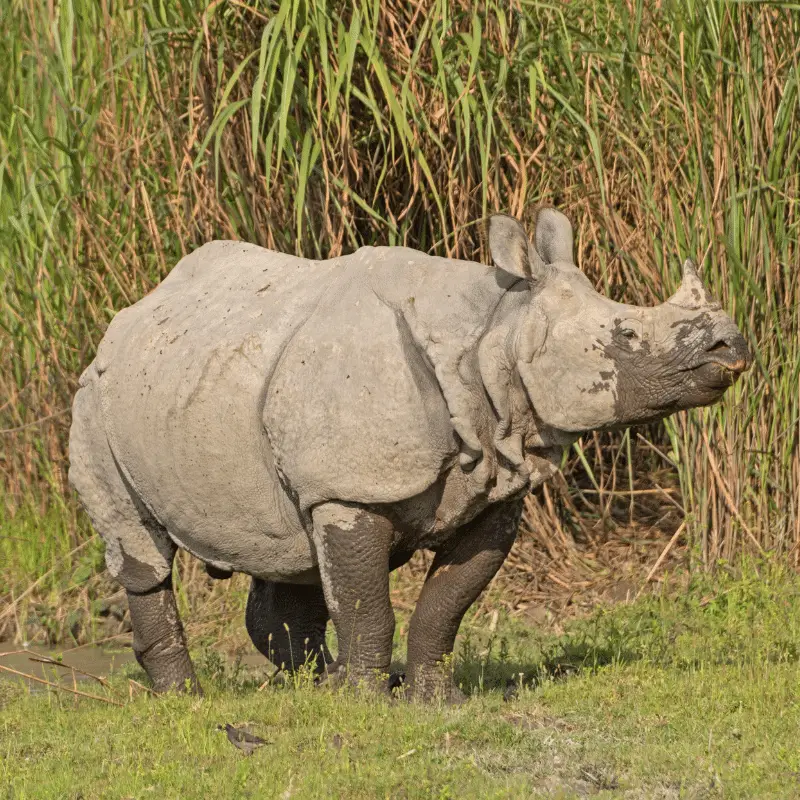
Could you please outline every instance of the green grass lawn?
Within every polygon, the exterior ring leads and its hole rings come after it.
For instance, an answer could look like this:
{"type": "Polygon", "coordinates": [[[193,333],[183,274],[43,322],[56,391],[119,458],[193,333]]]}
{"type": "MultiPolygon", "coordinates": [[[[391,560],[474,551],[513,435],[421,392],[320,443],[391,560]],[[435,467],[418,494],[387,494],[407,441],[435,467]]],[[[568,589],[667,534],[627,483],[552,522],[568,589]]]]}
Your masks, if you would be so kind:
{"type": "Polygon", "coordinates": [[[468,620],[458,644],[456,676],[471,698],[460,708],[422,707],[315,688],[304,678],[258,691],[259,676],[226,664],[211,651],[196,652],[206,690],[205,698],[135,696],[129,700],[129,678],[144,679],[134,666],[113,677],[111,689],[80,687],[125,702],[122,708],[61,693],[48,695],[0,682],[0,785],[8,798],[225,797],[526,797],[759,798],[800,796],[800,725],[798,643],[800,580],[769,564],[710,579],[694,579],[687,588],[604,610],[571,625],[560,635],[539,633],[515,619],[502,619],[491,634],[484,621],[468,620]],[[269,743],[247,758],[216,727],[224,722],[247,725],[269,743]],[[523,687],[509,702],[502,697],[508,680],[521,672],[523,687]]]}

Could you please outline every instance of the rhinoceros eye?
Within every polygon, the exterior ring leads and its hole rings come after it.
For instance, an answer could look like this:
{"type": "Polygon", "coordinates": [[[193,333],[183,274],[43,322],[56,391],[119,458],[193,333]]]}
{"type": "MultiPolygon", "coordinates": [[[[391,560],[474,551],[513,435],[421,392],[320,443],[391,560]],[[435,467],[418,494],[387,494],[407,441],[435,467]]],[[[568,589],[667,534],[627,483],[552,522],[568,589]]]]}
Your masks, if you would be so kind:
{"type": "Polygon", "coordinates": [[[619,334],[626,339],[631,340],[638,338],[638,334],[633,329],[627,328],[629,329],[622,329],[619,334]]]}

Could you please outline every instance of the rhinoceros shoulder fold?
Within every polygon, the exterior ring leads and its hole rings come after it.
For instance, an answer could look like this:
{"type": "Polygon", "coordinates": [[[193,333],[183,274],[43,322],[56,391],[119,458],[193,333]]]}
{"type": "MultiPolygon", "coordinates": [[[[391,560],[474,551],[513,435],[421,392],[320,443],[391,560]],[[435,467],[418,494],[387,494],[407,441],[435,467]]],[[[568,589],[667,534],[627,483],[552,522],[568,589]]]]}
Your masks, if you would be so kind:
{"type": "Polygon", "coordinates": [[[390,275],[403,274],[398,268],[403,262],[412,267],[422,266],[416,294],[408,299],[387,280],[380,290],[389,302],[399,307],[415,343],[433,369],[450,414],[450,423],[460,440],[459,463],[468,470],[472,470],[472,484],[485,484],[497,478],[497,457],[496,420],[483,383],[485,365],[480,364],[479,345],[494,324],[497,311],[511,287],[522,283],[516,277],[480,263],[433,257],[398,247],[387,259],[390,275]]]}
{"type": "Polygon", "coordinates": [[[296,331],[284,349],[267,388],[263,418],[281,480],[295,493],[302,510],[329,499],[368,503],[392,503],[422,493],[437,481],[442,472],[453,462],[457,447],[447,408],[434,369],[420,350],[398,303],[389,302],[376,288],[392,283],[409,297],[414,294],[419,276],[409,269],[405,275],[381,275],[387,265],[379,248],[362,250],[344,260],[345,268],[303,325],[296,331]]]}

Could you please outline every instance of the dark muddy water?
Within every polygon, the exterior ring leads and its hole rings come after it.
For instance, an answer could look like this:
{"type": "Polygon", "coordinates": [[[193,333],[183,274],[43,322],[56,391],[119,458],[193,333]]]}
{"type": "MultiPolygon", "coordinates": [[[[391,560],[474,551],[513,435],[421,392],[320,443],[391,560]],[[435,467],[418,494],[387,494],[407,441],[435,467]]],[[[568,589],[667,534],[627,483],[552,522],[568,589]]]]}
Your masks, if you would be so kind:
{"type": "MultiPolygon", "coordinates": [[[[93,676],[106,678],[124,665],[136,661],[130,647],[105,648],[94,645],[81,646],[71,649],[48,648],[39,646],[22,647],[9,642],[0,642],[0,667],[7,667],[16,672],[0,669],[0,680],[22,681],[33,688],[47,689],[45,685],[16,673],[22,673],[54,683],[72,686],[74,680],[78,682],[93,681],[93,676]],[[47,663],[35,659],[48,659],[60,661],[63,666],[47,663]]],[[[225,659],[228,664],[238,663],[239,668],[249,672],[271,672],[273,668],[260,653],[254,650],[235,659],[229,655],[225,659]]]]}
{"type": "MultiPolygon", "coordinates": [[[[24,648],[9,642],[1,642],[0,647],[0,667],[5,667],[55,683],[72,684],[74,679],[79,682],[93,680],[91,675],[105,677],[118,670],[125,664],[135,660],[131,649],[105,649],[98,646],[87,646],[66,650],[32,646],[24,648]],[[65,666],[61,667],[35,660],[37,658],[47,658],[61,661],[65,666]],[[68,669],[66,665],[75,669],[68,669]]],[[[23,681],[33,687],[38,686],[44,688],[44,684],[32,681],[4,669],[0,669],[0,679],[23,681]]]]}

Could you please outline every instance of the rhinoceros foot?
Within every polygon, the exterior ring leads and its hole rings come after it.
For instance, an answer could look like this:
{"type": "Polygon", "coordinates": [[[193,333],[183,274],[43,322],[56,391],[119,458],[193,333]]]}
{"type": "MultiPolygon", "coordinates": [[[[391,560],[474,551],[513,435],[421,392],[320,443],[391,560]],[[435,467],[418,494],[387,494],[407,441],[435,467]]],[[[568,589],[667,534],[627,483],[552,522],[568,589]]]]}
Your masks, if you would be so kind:
{"type": "Polygon", "coordinates": [[[320,688],[334,690],[346,687],[366,696],[388,698],[392,696],[390,688],[390,676],[385,672],[375,669],[371,670],[365,669],[350,668],[342,664],[338,659],[326,665],[323,672],[316,678],[315,683],[320,688]]]}
{"type": "Polygon", "coordinates": [[[427,703],[438,703],[450,706],[457,706],[466,702],[467,696],[454,684],[451,666],[445,662],[421,665],[415,669],[413,677],[408,683],[404,691],[404,695],[410,702],[427,703]]]}
{"type": "Polygon", "coordinates": [[[133,648],[137,661],[150,677],[155,692],[162,693],[168,691],[189,692],[200,695],[204,694],[194,672],[187,647],[184,632],[178,615],[170,576],[161,585],[152,590],[143,593],[127,592],[130,613],[134,634],[133,648]]]}

